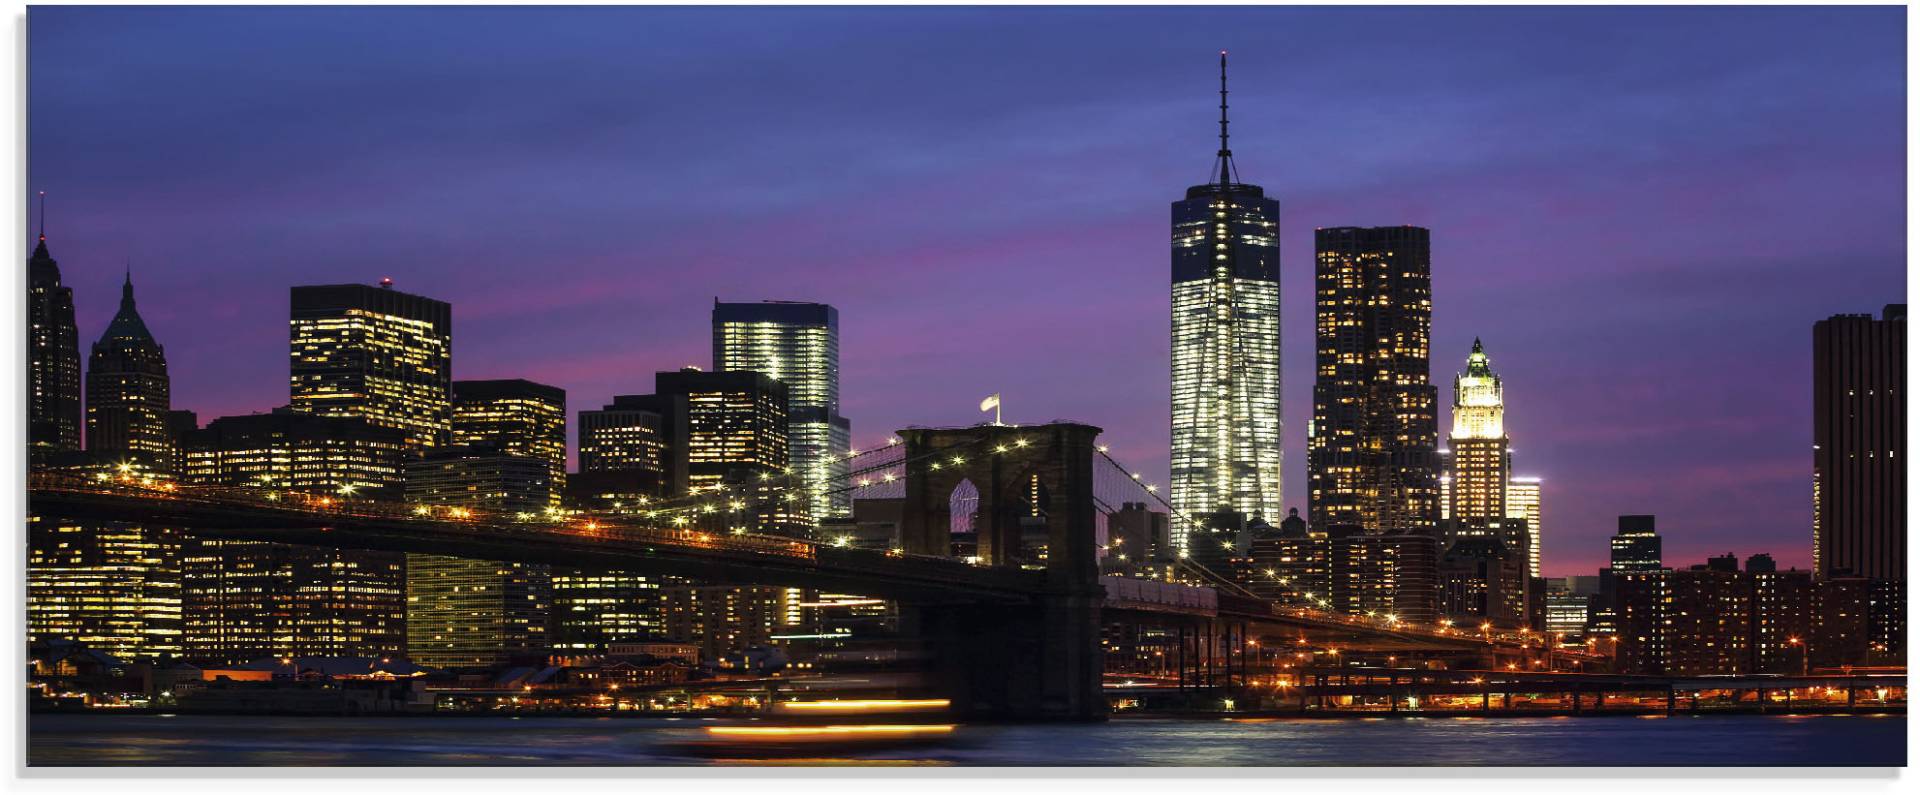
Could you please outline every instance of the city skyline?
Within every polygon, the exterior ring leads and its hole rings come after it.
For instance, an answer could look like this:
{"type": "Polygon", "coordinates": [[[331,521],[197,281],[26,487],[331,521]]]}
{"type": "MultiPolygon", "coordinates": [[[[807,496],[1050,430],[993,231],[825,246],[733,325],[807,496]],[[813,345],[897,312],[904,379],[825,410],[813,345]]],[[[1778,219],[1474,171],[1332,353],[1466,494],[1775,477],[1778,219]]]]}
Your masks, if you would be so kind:
{"type": "MultiPolygon", "coordinates": [[[[791,156],[860,167],[829,174],[683,155],[745,204],[689,199],[684,183],[648,173],[632,152],[689,131],[672,125],[657,138],[604,138],[657,124],[703,126],[719,119],[622,115],[587,98],[563,93],[521,113],[486,121],[505,141],[456,140],[444,158],[423,155],[404,131],[447,133],[440,125],[476,108],[403,108],[406,86],[349,100],[335,93],[365,74],[318,77],[285,101],[333,99],[346,130],[365,137],[324,149],[320,161],[384,153],[405,163],[384,174],[358,164],[330,177],[302,165],[290,184],[240,179],[241,165],[296,144],[263,140],[255,150],[199,149],[146,106],[113,101],[128,83],[94,79],[40,53],[87,51],[67,37],[63,19],[84,20],[86,9],[35,10],[33,189],[49,191],[49,244],[73,287],[81,340],[95,340],[110,314],[126,257],[139,273],[142,314],[169,352],[175,407],[205,420],[284,404],[286,290],[294,284],[369,283],[391,276],[399,289],[451,303],[459,338],[453,377],[526,378],[567,389],[572,413],[648,388],[653,373],[705,362],[709,300],[789,299],[833,303],[844,314],[842,413],[856,424],[855,447],[909,424],[972,424],[978,397],[1003,392],[1010,422],[1035,422],[1062,415],[1104,426],[1117,457],[1147,463],[1166,484],[1165,193],[1196,182],[1211,158],[1211,50],[1234,50],[1236,159],[1280,202],[1286,505],[1304,510],[1304,438],[1311,385],[1311,234],[1316,225],[1419,225],[1433,229],[1434,347],[1440,384],[1456,365],[1451,353],[1482,336],[1499,352],[1516,410],[1508,417],[1528,474],[1544,476],[1545,574],[1591,573],[1619,514],[1659,514],[1671,562],[1770,552],[1786,567],[1808,565],[1810,555],[1809,325],[1815,320],[1903,300],[1900,104],[1875,57],[1901,57],[1851,42],[1878,40],[1874,11],[1824,13],[1670,11],[1673,30],[1638,31],[1649,51],[1692,26],[1742,24],[1741,42],[1714,41],[1746,67],[1696,76],[1694,84],[1637,89],[1632,70],[1603,69],[1592,41],[1554,56],[1553,79],[1503,84],[1528,109],[1583,67],[1595,101],[1580,112],[1503,109],[1501,123],[1575,134],[1571,150],[1598,157],[1587,171],[1555,164],[1552,150],[1470,112],[1424,116],[1428,124],[1372,141],[1387,128],[1373,100],[1344,99],[1359,114],[1353,122],[1303,130],[1309,97],[1341,96],[1298,68],[1330,54],[1280,44],[1222,41],[1198,21],[1149,46],[1150,12],[1119,13],[1127,45],[1073,45],[1112,59],[1129,47],[1145,50],[1139,74],[1117,61],[1073,68],[1071,56],[1021,38],[1009,56],[964,75],[932,68],[948,50],[914,54],[915,109],[956,106],[928,121],[895,111],[861,119],[877,157],[772,135],[756,117],[725,121],[723,138],[742,147],[786,141],[791,156]],[[168,163],[108,156],[84,165],[98,131],[66,114],[61,97],[141,115],[135,158],[170,140],[188,146],[168,163]],[[1771,70],[1794,62],[1766,49],[1829,45],[1839,88],[1771,70]],[[517,143],[523,160],[462,177],[475,180],[451,200],[432,175],[466,167],[468,159],[517,143]],[[689,248],[676,240],[741,223],[761,231],[729,238],[736,251],[689,248]],[[859,200],[878,186],[910,191],[851,219],[819,208],[859,200]],[[1069,202],[977,202],[1034,179],[1069,202]],[[1098,202],[1072,183],[1105,159],[1135,167],[1100,183],[1098,202]],[[1664,124],[1665,114],[1705,94],[1720,103],[1692,110],[1693,124],[1664,124]],[[196,296],[216,274],[236,305],[210,305],[196,296]],[[401,131],[359,126],[343,117],[376,108],[401,131]],[[1655,135],[1623,143],[1582,122],[1655,135]],[[617,176],[598,175],[591,155],[616,152],[617,176]],[[596,203],[636,187],[638,206],[596,203]],[[1011,74],[1033,83],[976,95],[1011,74]],[[1850,262],[1845,274],[1821,270],[1837,252],[1850,262]],[[959,110],[996,112],[970,123],[951,118],[959,110]],[[652,210],[642,229],[619,211],[652,210]],[[870,226],[896,227],[895,236],[860,237],[870,226]],[[1758,175],[1740,157],[1769,158],[1758,175]],[[539,113],[570,109],[564,126],[539,113]]],[[[792,116],[788,129],[846,129],[830,110],[880,97],[895,79],[752,79],[729,69],[698,83],[702,91],[792,116]],[[770,107],[741,95],[771,86],[806,90],[770,107]]],[[[343,22],[356,13],[282,11],[258,20],[285,42],[287,64],[362,34],[343,22]]],[[[447,73],[418,67],[430,56],[384,50],[375,70],[471,102],[490,68],[455,57],[447,73]]],[[[1401,101],[1445,111],[1438,83],[1503,66],[1446,60],[1436,77],[1380,67],[1345,80],[1403,81],[1401,101]]],[[[141,25],[199,16],[206,29],[168,28],[170,37],[231,31],[244,12],[155,10],[126,16],[140,41],[176,41],[141,25]]],[[[443,12],[454,34],[493,42],[518,12],[443,12]]],[[[182,76],[218,57],[190,62],[135,47],[117,55],[158,70],[124,70],[151,80],[182,76]]],[[[222,77],[169,114],[265,90],[248,79],[222,77]]],[[[903,56],[916,38],[830,61],[853,72],[903,56]]],[[[1237,12],[1275,22],[1302,14],[1338,31],[1369,12],[1237,12]]],[[[1653,11],[1559,11],[1517,15],[1540,24],[1569,17],[1630,18],[1653,11]]],[[[1456,43],[1476,11],[1456,11],[1426,34],[1456,43]]],[[[969,12],[883,12],[879,17],[967,22],[969,12]]],[[[271,108],[249,122],[275,134],[293,118],[271,108]]],[[[685,23],[725,12],[657,12],[685,23]]],[[[1161,12],[1199,21],[1236,12],[1161,12]]],[[[756,24],[807,13],[757,11],[756,24]]],[[[91,22],[74,26],[102,37],[121,31],[91,22]]],[[[630,57],[590,46],[582,58],[630,57]]],[[[1522,44],[1494,59],[1540,54],[1522,44]]],[[[1026,11],[1054,23],[1072,12],[1026,11]]]]}

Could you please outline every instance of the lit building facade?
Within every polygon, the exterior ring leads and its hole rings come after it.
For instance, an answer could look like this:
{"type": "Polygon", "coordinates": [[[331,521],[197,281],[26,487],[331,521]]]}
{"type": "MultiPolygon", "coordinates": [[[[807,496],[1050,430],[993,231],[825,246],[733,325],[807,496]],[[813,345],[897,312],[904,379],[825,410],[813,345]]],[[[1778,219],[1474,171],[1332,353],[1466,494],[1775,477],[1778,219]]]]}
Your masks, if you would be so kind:
{"type": "Polygon", "coordinates": [[[173,529],[120,524],[87,525],[32,516],[28,518],[26,623],[28,643],[64,638],[124,660],[139,660],[180,655],[183,650],[181,584],[182,533],[173,529]]]}
{"type": "Polygon", "coordinates": [[[1451,434],[1449,440],[1451,466],[1449,495],[1452,502],[1447,517],[1462,524],[1483,526],[1506,517],[1511,464],[1509,441],[1504,429],[1503,385],[1499,376],[1493,372],[1480,340],[1476,338],[1465,371],[1455,376],[1451,434]]]}
{"type": "Polygon", "coordinates": [[[363,418],[375,425],[403,430],[409,448],[418,452],[449,444],[451,419],[451,306],[445,302],[400,292],[386,283],[381,287],[353,284],[293,287],[291,294],[291,404],[295,410],[326,416],[363,418]]]}
{"type": "Polygon", "coordinates": [[[1888,305],[1879,320],[1867,315],[1838,315],[1814,324],[1814,576],[1857,577],[1888,581],[1904,581],[1906,565],[1906,480],[1905,304],[1888,305]]]}
{"type": "Polygon", "coordinates": [[[1525,521],[1529,538],[1528,550],[1530,577],[1541,577],[1541,548],[1544,535],[1542,529],[1541,479],[1537,477],[1511,477],[1507,483],[1506,506],[1506,517],[1511,520],[1525,521]]]}
{"type": "Polygon", "coordinates": [[[1430,235],[1423,227],[1403,226],[1372,228],[1341,227],[1316,229],[1316,372],[1313,417],[1308,436],[1309,521],[1312,526],[1358,525],[1370,532],[1429,531],[1439,517],[1437,391],[1429,381],[1431,309],[1430,235]]]}
{"type": "MultiPolygon", "coordinates": [[[[458,447],[490,446],[509,456],[539,459],[548,463],[553,484],[564,484],[567,462],[566,394],[563,389],[522,379],[466,380],[452,382],[452,411],[451,444],[458,447]]],[[[559,499],[560,490],[557,486],[550,493],[555,502],[559,499]]]]}
{"type": "Polygon", "coordinates": [[[826,304],[774,301],[755,303],[722,303],[716,300],[712,313],[714,370],[759,372],[784,385],[787,393],[789,464],[807,486],[808,500],[798,507],[812,520],[851,514],[851,493],[838,488],[846,478],[851,441],[850,422],[839,414],[839,346],[837,309],[826,304]]]}
{"type": "MultiPolygon", "coordinates": [[[[1225,60],[1222,56],[1221,143],[1210,183],[1188,188],[1184,199],[1172,204],[1171,373],[1171,501],[1183,524],[1227,509],[1250,519],[1274,520],[1281,515],[1282,489],[1278,204],[1257,185],[1240,182],[1227,142],[1225,60]]],[[[1188,533],[1174,533],[1175,546],[1185,552],[1188,533]]]]}
{"type": "Polygon", "coordinates": [[[86,377],[85,411],[88,451],[100,461],[138,460],[170,470],[174,464],[173,445],[169,426],[170,384],[164,349],[152,336],[136,308],[130,273],[124,283],[120,307],[100,339],[92,345],[86,377]]]}
{"type": "Polygon", "coordinates": [[[60,271],[47,246],[43,220],[38,242],[28,261],[27,330],[27,413],[30,460],[37,464],[60,454],[80,451],[82,443],[82,370],[72,288],[63,284],[60,271]]]}
{"type": "Polygon", "coordinates": [[[406,444],[403,433],[354,418],[310,415],[282,407],[269,413],[215,418],[204,427],[186,435],[184,478],[193,484],[279,488],[318,494],[351,494],[380,499],[395,499],[401,495],[406,444]]]}
{"type": "Polygon", "coordinates": [[[659,640],[666,636],[659,578],[624,573],[555,568],[552,577],[554,648],[571,651],[605,651],[610,644],[659,640]]]}
{"type": "MultiPolygon", "coordinates": [[[[705,372],[692,368],[656,374],[656,402],[661,408],[666,431],[669,475],[683,479],[669,482],[669,493],[675,495],[716,486],[726,482],[758,482],[761,475],[777,477],[789,474],[786,389],[782,383],[758,372],[705,372]]],[[[786,522],[785,509],[768,505],[764,510],[786,522]]]]}
{"type": "Polygon", "coordinates": [[[196,662],[233,665],[270,658],[351,656],[370,657],[401,656],[405,651],[404,555],[262,542],[197,539],[188,543],[182,554],[182,593],[185,657],[196,662]]]}
{"type": "MultiPolygon", "coordinates": [[[[244,663],[268,657],[309,656],[394,656],[405,651],[405,559],[402,554],[262,542],[196,538],[186,543],[182,556],[182,593],[185,655],[190,659],[221,664],[244,663]]],[[[339,497],[399,498],[407,449],[405,433],[351,417],[316,416],[283,408],[270,413],[219,418],[187,436],[186,480],[194,484],[282,489],[339,497]]]]}

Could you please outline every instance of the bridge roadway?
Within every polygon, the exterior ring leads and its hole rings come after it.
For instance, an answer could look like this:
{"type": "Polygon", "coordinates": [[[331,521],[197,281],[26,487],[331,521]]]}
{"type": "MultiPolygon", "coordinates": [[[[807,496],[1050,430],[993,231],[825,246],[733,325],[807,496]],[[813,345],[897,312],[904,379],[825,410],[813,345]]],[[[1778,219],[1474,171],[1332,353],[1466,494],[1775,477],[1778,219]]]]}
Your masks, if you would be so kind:
{"type": "Polygon", "coordinates": [[[37,515],[80,521],[134,522],[183,528],[205,537],[440,555],[646,574],[688,576],[728,583],[810,588],[894,599],[923,605],[981,603],[1016,605],[1030,602],[1046,591],[1046,578],[1041,572],[971,565],[956,559],[915,556],[761,535],[728,535],[688,529],[655,528],[608,517],[522,520],[466,512],[458,519],[442,507],[438,516],[419,516],[414,508],[375,501],[307,495],[294,492],[97,480],[75,476],[35,473],[29,482],[29,510],[37,515]]]}

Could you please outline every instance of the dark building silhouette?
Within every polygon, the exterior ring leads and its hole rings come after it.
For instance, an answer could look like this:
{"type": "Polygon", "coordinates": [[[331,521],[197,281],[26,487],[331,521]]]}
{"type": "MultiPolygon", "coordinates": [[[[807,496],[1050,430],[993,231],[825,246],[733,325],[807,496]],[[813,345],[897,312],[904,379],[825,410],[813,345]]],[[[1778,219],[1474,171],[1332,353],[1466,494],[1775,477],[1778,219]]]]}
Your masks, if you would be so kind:
{"type": "Polygon", "coordinates": [[[87,375],[85,400],[88,452],[101,461],[137,460],[158,467],[171,468],[174,448],[170,420],[170,384],[164,348],[154,339],[137,310],[130,273],[125,280],[119,309],[98,341],[92,345],[87,375]]]}
{"type": "Polygon", "coordinates": [[[1750,674],[1794,674],[1848,666],[1903,665],[1904,606],[1900,604],[1898,584],[1861,578],[1828,578],[1817,582],[1808,570],[1778,570],[1767,555],[1754,555],[1744,572],[1734,565],[1734,557],[1726,554],[1682,570],[1664,569],[1620,572],[1614,577],[1618,612],[1619,671],[1628,674],[1691,676],[1750,674]]]}
{"type": "Polygon", "coordinates": [[[1662,542],[1655,529],[1655,517],[1651,515],[1623,515],[1618,518],[1618,530],[1611,540],[1611,554],[1612,570],[1617,572],[1660,570],[1662,559],[1662,542]]]}
{"type": "Polygon", "coordinates": [[[1429,532],[1368,533],[1355,525],[1335,525],[1329,529],[1328,545],[1330,556],[1332,610],[1353,614],[1371,614],[1384,620],[1388,615],[1399,622],[1429,627],[1439,618],[1439,543],[1429,532]]]}
{"type": "MultiPolygon", "coordinates": [[[[1265,196],[1262,187],[1240,181],[1228,142],[1226,67],[1224,52],[1221,59],[1220,144],[1209,183],[1188,188],[1183,200],[1172,204],[1171,371],[1171,504],[1183,520],[1228,509],[1252,520],[1275,521],[1282,506],[1282,478],[1278,202],[1265,196]]],[[[1187,534],[1179,533],[1174,542],[1186,551],[1187,534]]]]}
{"type": "Polygon", "coordinates": [[[28,261],[27,338],[28,357],[27,388],[29,451],[32,463],[42,463],[60,454],[80,451],[82,442],[82,371],[72,289],[62,284],[60,270],[47,249],[43,212],[39,240],[28,261]]]}
{"type": "Polygon", "coordinates": [[[1316,229],[1316,373],[1313,420],[1309,441],[1309,523],[1316,527],[1353,523],[1370,532],[1430,531],[1439,517],[1436,389],[1429,381],[1431,295],[1429,231],[1421,227],[1403,226],[1375,228],[1336,227],[1316,229]]]}
{"type": "Polygon", "coordinates": [[[1906,561],[1905,392],[1905,304],[1889,304],[1878,321],[1868,315],[1837,315],[1814,324],[1814,415],[1815,575],[1863,577],[1877,580],[1904,581],[1906,561]]]}

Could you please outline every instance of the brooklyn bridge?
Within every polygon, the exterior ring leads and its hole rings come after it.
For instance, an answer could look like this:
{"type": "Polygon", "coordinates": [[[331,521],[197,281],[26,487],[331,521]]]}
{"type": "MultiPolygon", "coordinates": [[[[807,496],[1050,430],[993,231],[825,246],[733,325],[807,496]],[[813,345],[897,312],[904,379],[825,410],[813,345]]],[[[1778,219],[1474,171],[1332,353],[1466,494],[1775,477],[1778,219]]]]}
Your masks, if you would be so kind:
{"type": "Polygon", "coordinates": [[[904,429],[883,448],[850,454],[847,471],[828,486],[860,496],[886,494],[904,503],[896,539],[886,549],[867,548],[816,534],[774,535],[752,531],[743,520],[804,487],[795,479],[727,486],[620,511],[497,514],[475,509],[397,503],[346,494],[319,495],[268,487],[218,487],[42,472],[30,476],[30,511],[82,521],[136,522],[183,528],[207,537],[416,553],[694,578],[716,583],[812,588],[889,599],[899,606],[902,633],[917,636],[932,653],[938,684],[962,717],[1098,719],[1108,711],[1110,689],[1123,674],[1128,686],[1198,689],[1254,685],[1299,657],[1318,664],[1341,659],[1407,660],[1455,670],[1531,668],[1552,671],[1603,667],[1603,655],[1551,649],[1539,634],[1476,632],[1328,612],[1303,601],[1262,599],[1221,574],[1182,557],[1180,583],[1100,575],[1098,527],[1117,503],[1160,498],[1096,443],[1101,429],[1077,422],[904,429]],[[951,545],[951,493],[964,481],[978,491],[975,554],[956,556],[951,545]],[[1152,670],[1113,670],[1114,650],[1139,643],[1145,627],[1173,640],[1152,670]],[[1031,529],[1044,523],[1044,551],[1036,555],[1031,529]]]}

